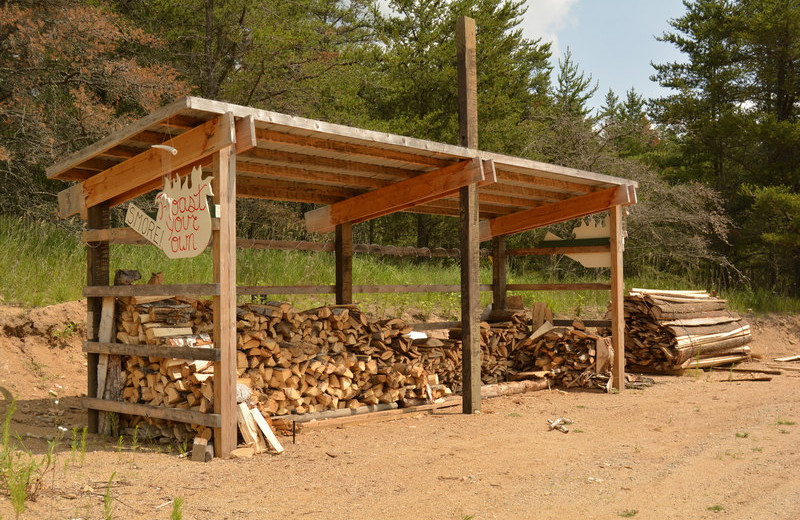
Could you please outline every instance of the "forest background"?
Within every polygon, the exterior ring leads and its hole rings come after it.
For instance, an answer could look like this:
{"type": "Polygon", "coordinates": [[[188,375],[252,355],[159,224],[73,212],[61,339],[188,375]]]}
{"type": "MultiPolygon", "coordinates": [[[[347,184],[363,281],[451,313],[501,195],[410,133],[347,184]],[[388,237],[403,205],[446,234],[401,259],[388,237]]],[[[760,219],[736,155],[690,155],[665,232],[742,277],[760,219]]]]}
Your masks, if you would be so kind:
{"type": "MultiPolygon", "coordinates": [[[[682,52],[678,63],[655,63],[652,80],[669,89],[669,96],[646,100],[635,91],[607,93],[601,109],[592,111],[586,103],[598,87],[568,53],[555,60],[549,43],[524,38],[519,26],[527,4],[517,0],[392,0],[381,8],[371,0],[56,0],[6,1],[0,2],[0,256],[0,297],[34,302],[10,288],[22,275],[9,272],[37,261],[23,257],[24,240],[35,240],[39,246],[70,235],[76,248],[81,221],[55,218],[56,194],[67,184],[46,180],[45,168],[166,103],[189,94],[301,116],[448,143],[458,143],[454,26],[461,14],[476,18],[478,33],[479,142],[482,149],[638,180],[640,200],[627,217],[626,276],[677,287],[682,285],[746,294],[747,305],[766,310],[799,309],[800,281],[800,0],[685,0],[685,14],[669,22],[672,29],[658,38],[682,52]]],[[[354,226],[354,242],[431,247],[458,247],[457,220],[439,216],[396,214],[354,226]]],[[[312,205],[244,200],[238,203],[239,234],[255,239],[327,240],[305,232],[302,216],[312,205]]],[[[583,279],[608,275],[555,259],[513,258],[512,272],[541,271],[549,277],[583,279]]],[[[532,246],[544,238],[544,229],[511,236],[509,247],[532,246]]],[[[566,239],[574,222],[554,227],[566,239]]],[[[121,224],[121,209],[112,216],[121,224]]]]}

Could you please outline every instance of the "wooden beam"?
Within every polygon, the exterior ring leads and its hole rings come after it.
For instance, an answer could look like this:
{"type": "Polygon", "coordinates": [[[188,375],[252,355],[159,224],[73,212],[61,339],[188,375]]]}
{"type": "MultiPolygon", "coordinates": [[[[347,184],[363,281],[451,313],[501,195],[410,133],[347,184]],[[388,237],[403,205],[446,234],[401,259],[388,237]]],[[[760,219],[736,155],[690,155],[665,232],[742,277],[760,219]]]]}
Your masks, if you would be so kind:
{"type": "Polygon", "coordinates": [[[93,229],[89,229],[82,232],[82,240],[84,243],[93,242],[98,242],[102,241],[117,244],[151,244],[147,239],[130,227],[122,227],[123,228],[100,229],[102,230],[93,229]]]}
{"type": "MultiPolygon", "coordinates": [[[[363,190],[346,188],[335,186],[322,186],[318,184],[277,180],[260,177],[239,176],[237,182],[237,193],[239,197],[323,204],[333,204],[358,195],[365,192],[363,190]]],[[[454,216],[459,214],[459,201],[447,199],[439,199],[417,206],[403,209],[408,212],[445,215],[454,216]]],[[[481,210],[483,216],[491,217],[508,214],[511,210],[507,207],[488,204],[484,204],[481,210]]]]}
{"type": "MultiPolygon", "coordinates": [[[[74,204],[66,204],[67,200],[71,202],[79,197],[75,194],[79,190],[83,195],[83,205],[89,207],[113,199],[119,204],[125,200],[118,200],[119,196],[140,189],[165,175],[207,156],[224,147],[236,142],[236,135],[233,116],[229,114],[224,114],[218,117],[163,143],[176,149],[177,153],[173,155],[163,150],[151,148],[121,163],[117,164],[69,189],[69,194],[59,199],[66,202],[59,210],[60,216],[65,217],[80,211],[74,204]]],[[[255,142],[254,136],[250,140],[250,144],[255,142]]],[[[254,127],[251,119],[249,127],[254,127]]],[[[241,134],[246,136],[246,130],[241,134]]]]}
{"type": "Polygon", "coordinates": [[[484,180],[483,164],[479,158],[465,161],[414,177],[379,189],[373,190],[329,206],[310,211],[305,214],[306,226],[310,232],[330,232],[338,225],[344,223],[358,223],[395,212],[445,196],[466,185],[484,180]]]}
{"type": "MultiPolygon", "coordinates": [[[[479,243],[478,223],[479,213],[478,190],[474,183],[470,183],[460,189],[459,197],[460,207],[461,287],[462,351],[462,391],[463,395],[462,410],[465,414],[479,413],[481,409],[481,367],[479,297],[479,243]]],[[[474,19],[462,16],[457,22],[456,31],[460,144],[467,148],[478,149],[477,92],[476,49],[476,31],[474,19]]]]}
{"type": "MultiPolygon", "coordinates": [[[[235,121],[236,147],[237,153],[248,150],[254,146],[255,141],[252,134],[254,130],[254,124],[251,117],[246,117],[235,121]]],[[[164,181],[160,178],[156,178],[137,187],[131,190],[112,198],[109,202],[112,207],[123,203],[134,198],[155,190],[160,189],[164,181]]],[[[174,170],[172,174],[181,177],[189,175],[194,168],[198,167],[204,170],[209,170],[212,164],[212,156],[208,155],[200,158],[192,162],[174,170]]]]}
{"type": "Polygon", "coordinates": [[[351,304],[353,300],[352,267],[353,254],[352,229],[352,224],[348,223],[343,223],[336,226],[335,231],[335,274],[336,296],[336,304],[351,304]]]}
{"type": "MultiPolygon", "coordinates": [[[[82,232],[81,236],[83,243],[104,241],[113,244],[151,245],[153,245],[147,239],[130,227],[120,227],[122,228],[96,229],[88,229],[82,232]]],[[[211,218],[212,230],[219,229],[219,221],[215,218],[211,218]]]]}
{"type": "Polygon", "coordinates": [[[623,262],[624,244],[622,230],[622,207],[618,205],[611,208],[609,220],[611,243],[611,299],[612,343],[614,351],[614,356],[612,370],[612,385],[616,390],[621,392],[625,387],[625,346],[624,291],[623,262]]]}
{"type": "Polygon", "coordinates": [[[336,285],[297,286],[237,286],[237,295],[250,295],[273,294],[285,295],[286,294],[335,294],[336,290],[336,285]]]}
{"type": "Polygon", "coordinates": [[[189,424],[203,425],[214,428],[219,428],[222,420],[218,414],[208,414],[190,410],[133,403],[122,401],[112,401],[95,398],[83,397],[81,401],[83,406],[89,410],[112,412],[174,421],[189,424]]]}
{"type": "Polygon", "coordinates": [[[439,168],[452,164],[451,160],[444,159],[406,152],[388,148],[369,146],[331,139],[325,139],[317,137],[280,132],[268,129],[256,129],[256,135],[259,141],[272,144],[289,145],[310,149],[311,154],[319,152],[332,152],[345,154],[351,157],[361,157],[369,159],[377,159],[393,161],[400,163],[434,167],[439,168]]]}
{"type": "MultiPolygon", "coordinates": [[[[445,292],[461,292],[461,285],[434,284],[424,285],[352,285],[352,292],[356,294],[391,293],[422,293],[445,292]]],[[[336,285],[317,285],[315,286],[238,286],[237,295],[274,294],[336,294],[336,285]]],[[[487,292],[492,290],[492,284],[479,284],[477,290],[487,292]]]]}
{"type": "MultiPolygon", "coordinates": [[[[103,242],[87,243],[87,285],[92,286],[108,287],[110,279],[109,272],[110,267],[109,248],[108,243],[103,242]]],[[[102,311],[102,295],[87,296],[87,307],[86,336],[88,340],[93,341],[99,339],[99,328],[102,311]]],[[[106,204],[88,208],[87,214],[89,227],[100,229],[110,227],[110,212],[106,204]]],[[[88,353],[87,358],[87,396],[96,396],[98,391],[98,371],[99,355],[95,353],[88,353]]],[[[97,410],[88,410],[88,428],[91,433],[97,433],[99,429],[99,416],[97,410]]]]}
{"type": "Polygon", "coordinates": [[[566,291],[573,290],[577,291],[588,290],[608,290],[612,288],[611,284],[605,283],[584,283],[562,284],[553,283],[549,284],[508,284],[506,288],[510,291],[566,291]]]}
{"type": "Polygon", "coordinates": [[[115,297],[160,296],[173,296],[177,295],[190,296],[195,296],[214,295],[219,294],[220,289],[219,284],[172,284],[168,285],[148,285],[88,286],[83,289],[83,296],[90,297],[106,297],[111,296],[115,297]]]}
{"type": "Polygon", "coordinates": [[[488,240],[495,236],[515,233],[577,218],[608,210],[615,206],[633,204],[628,185],[620,186],[576,197],[560,202],[529,209],[481,222],[480,229],[480,241],[488,240]]]}
{"type": "Polygon", "coordinates": [[[599,246],[558,247],[521,248],[507,250],[507,256],[523,256],[546,255],[581,253],[585,253],[610,252],[610,245],[601,245],[599,246]]]}
{"type": "Polygon", "coordinates": [[[83,351],[87,353],[149,357],[156,357],[174,359],[220,361],[220,350],[215,348],[181,347],[162,345],[132,344],[87,341],[83,345],[83,351]]]}
{"type": "Polygon", "coordinates": [[[293,182],[261,178],[240,176],[237,180],[237,196],[273,200],[330,204],[358,195],[361,191],[333,186],[321,186],[310,183],[293,182]]]}
{"type": "Polygon", "coordinates": [[[313,182],[321,185],[372,188],[380,188],[392,183],[392,180],[365,176],[336,173],[314,169],[257,163],[240,159],[237,164],[237,173],[267,177],[273,179],[282,179],[297,180],[309,183],[313,182]]]}
{"type": "MultiPolygon", "coordinates": [[[[251,162],[261,162],[274,165],[283,166],[312,168],[319,171],[326,171],[334,173],[355,174],[362,174],[392,180],[400,178],[407,178],[412,176],[419,170],[387,166],[350,160],[276,150],[255,148],[246,153],[246,159],[251,162]]],[[[451,164],[457,162],[451,160],[451,164]]]]}
{"type": "Polygon", "coordinates": [[[507,279],[506,236],[500,236],[492,238],[492,265],[493,309],[505,309],[506,305],[507,279]]]}
{"type": "Polygon", "coordinates": [[[148,182],[155,180],[184,166],[234,143],[236,139],[233,116],[229,114],[225,114],[163,143],[176,149],[177,153],[173,155],[166,151],[152,148],[85,181],[83,187],[86,205],[91,206],[103,202],[130,191],[148,182]]]}
{"type": "Polygon", "coordinates": [[[236,153],[232,146],[214,153],[213,160],[214,178],[212,187],[214,195],[214,203],[220,207],[220,229],[212,232],[212,255],[214,280],[219,286],[219,293],[213,298],[214,328],[214,339],[216,346],[220,351],[220,361],[214,364],[214,409],[221,417],[221,423],[214,431],[216,453],[221,457],[228,457],[237,445],[236,391],[237,366],[236,299],[236,153]]]}
{"type": "Polygon", "coordinates": [[[577,182],[551,178],[531,173],[522,173],[505,168],[498,168],[498,178],[505,184],[509,184],[515,186],[534,186],[553,189],[555,193],[575,192],[582,193],[588,193],[598,191],[594,184],[585,184],[577,182]]]}

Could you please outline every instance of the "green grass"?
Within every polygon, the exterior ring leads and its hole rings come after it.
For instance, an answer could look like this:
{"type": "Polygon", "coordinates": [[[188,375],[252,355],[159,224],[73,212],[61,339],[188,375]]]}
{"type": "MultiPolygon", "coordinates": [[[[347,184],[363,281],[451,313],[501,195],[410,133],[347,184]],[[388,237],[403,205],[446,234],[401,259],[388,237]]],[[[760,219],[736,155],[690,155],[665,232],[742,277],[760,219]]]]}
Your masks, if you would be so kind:
{"type": "MultiPolygon", "coordinates": [[[[0,216],[0,296],[0,301],[28,306],[40,306],[80,299],[85,279],[85,248],[77,234],[50,223],[36,223],[18,218],[0,216]]],[[[332,253],[243,249],[237,254],[237,280],[240,285],[330,285],[334,283],[334,258],[332,253]]],[[[357,284],[443,284],[458,285],[460,279],[458,263],[452,259],[402,259],[357,253],[353,262],[353,282],[357,284]]],[[[208,252],[192,259],[170,260],[154,246],[116,245],[111,248],[111,272],[117,269],[138,269],[146,281],[153,272],[162,272],[167,283],[209,283],[212,279],[212,261],[208,252]]],[[[457,319],[460,314],[460,298],[458,293],[412,293],[408,294],[356,294],[354,298],[370,312],[395,315],[407,308],[416,309],[418,319],[427,319],[434,314],[446,319],[457,319]]],[[[519,293],[527,306],[539,301],[545,302],[558,314],[572,317],[601,318],[609,301],[607,291],[528,291],[519,293]]],[[[723,294],[733,309],[800,313],[800,299],[783,297],[767,291],[741,290],[723,294]]],[[[510,269],[507,283],[570,283],[607,281],[607,273],[579,277],[567,274],[559,276],[532,269],[510,269]]],[[[646,275],[626,278],[626,286],[680,289],[702,287],[668,274],[650,272],[646,275]]],[[[274,295],[270,299],[289,301],[300,309],[333,303],[333,295],[274,295]]],[[[487,258],[481,261],[480,283],[491,284],[491,266],[487,258]]],[[[491,292],[481,292],[481,305],[489,305],[491,292]]]]}

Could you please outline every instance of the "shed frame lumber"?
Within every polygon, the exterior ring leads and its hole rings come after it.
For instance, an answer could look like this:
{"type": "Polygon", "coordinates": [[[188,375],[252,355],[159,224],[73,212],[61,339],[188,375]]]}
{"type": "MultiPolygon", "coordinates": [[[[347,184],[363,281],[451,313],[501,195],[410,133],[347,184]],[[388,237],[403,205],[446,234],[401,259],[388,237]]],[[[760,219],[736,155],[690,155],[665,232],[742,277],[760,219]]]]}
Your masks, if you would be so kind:
{"type": "Polygon", "coordinates": [[[236,293],[236,153],[231,145],[214,154],[212,187],[214,195],[214,203],[220,206],[220,229],[212,232],[212,256],[214,280],[219,286],[219,290],[213,298],[213,326],[215,346],[220,350],[220,361],[214,363],[214,411],[221,416],[220,425],[214,429],[215,454],[226,459],[236,447],[237,441],[236,389],[237,371],[236,293]]]}
{"type": "Polygon", "coordinates": [[[214,295],[219,294],[219,284],[214,283],[210,284],[185,284],[163,285],[129,285],[107,286],[103,285],[99,286],[92,285],[84,287],[83,296],[88,297],[126,297],[149,296],[161,296],[174,297],[175,295],[188,296],[214,295]]]}
{"type": "MultiPolygon", "coordinates": [[[[466,414],[480,413],[481,408],[480,386],[481,382],[481,364],[479,302],[479,232],[478,228],[479,212],[478,188],[473,182],[459,189],[459,214],[460,226],[461,270],[462,372],[462,412],[466,414]]],[[[476,25],[474,19],[462,15],[458,20],[456,26],[456,39],[458,82],[458,97],[460,144],[468,148],[478,149],[477,71],[476,58],[476,25]]]]}
{"type": "Polygon", "coordinates": [[[452,194],[458,189],[471,183],[485,181],[483,162],[478,158],[464,161],[393,184],[333,204],[329,206],[310,211],[305,214],[306,227],[311,232],[323,233],[333,231],[337,225],[348,223],[357,223],[379,217],[452,194]]]}
{"type": "Polygon", "coordinates": [[[113,355],[118,355],[193,360],[220,361],[220,356],[219,350],[214,348],[180,347],[164,345],[132,344],[86,341],[83,345],[83,352],[113,355]]]}
{"type": "Polygon", "coordinates": [[[512,291],[546,291],[585,290],[608,290],[612,288],[611,283],[578,283],[568,284],[507,284],[507,290],[512,291]]]}
{"type": "MultiPolygon", "coordinates": [[[[83,193],[83,206],[91,207],[138,188],[163,176],[236,142],[233,117],[231,114],[224,114],[163,143],[176,149],[178,154],[172,155],[162,150],[151,148],[88,179],[67,189],[71,191],[69,200],[75,199],[74,192],[83,193]]],[[[70,207],[59,208],[60,217],[65,218],[78,212],[80,208],[70,207]]]]}
{"type": "MultiPolygon", "coordinates": [[[[429,285],[352,285],[352,293],[368,294],[381,293],[418,293],[441,292],[461,292],[461,285],[439,285],[431,284],[429,285]]],[[[270,294],[336,294],[336,285],[319,285],[316,286],[237,286],[237,295],[270,294]]],[[[478,291],[491,291],[493,286],[489,284],[479,284],[478,291]]]]}
{"type": "Polygon", "coordinates": [[[177,408],[171,408],[119,401],[113,401],[95,398],[82,397],[82,405],[87,409],[148,417],[152,418],[170,420],[188,424],[202,425],[209,427],[218,428],[221,423],[221,416],[217,414],[207,414],[196,411],[177,408]]]}
{"type": "Polygon", "coordinates": [[[610,245],[600,245],[598,246],[586,246],[566,247],[562,246],[556,247],[518,248],[514,249],[508,249],[506,253],[509,256],[540,256],[562,254],[589,253],[605,253],[610,252],[610,245]]]}
{"type": "Polygon", "coordinates": [[[617,205],[609,209],[609,216],[611,260],[610,264],[611,276],[611,307],[610,311],[612,324],[611,328],[614,353],[612,364],[612,385],[619,393],[625,389],[625,327],[623,257],[624,245],[622,227],[623,223],[622,206],[617,205]]]}
{"type": "Polygon", "coordinates": [[[589,215],[608,210],[615,206],[629,205],[635,203],[635,197],[631,197],[631,191],[627,185],[623,185],[568,199],[564,201],[540,206],[481,222],[480,227],[480,241],[489,240],[495,236],[516,233],[589,215]]]}

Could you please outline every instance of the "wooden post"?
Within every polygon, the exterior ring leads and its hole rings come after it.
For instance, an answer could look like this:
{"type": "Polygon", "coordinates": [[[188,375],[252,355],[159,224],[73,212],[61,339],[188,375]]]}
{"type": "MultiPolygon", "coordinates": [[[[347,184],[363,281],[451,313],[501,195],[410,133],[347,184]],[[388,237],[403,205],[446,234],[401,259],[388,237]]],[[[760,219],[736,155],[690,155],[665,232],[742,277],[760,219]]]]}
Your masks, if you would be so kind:
{"type": "Polygon", "coordinates": [[[214,282],[219,284],[219,294],[213,298],[214,320],[214,342],[221,351],[221,360],[215,364],[214,379],[214,411],[221,415],[222,426],[214,430],[215,452],[219,457],[228,457],[237,444],[236,387],[237,376],[236,329],[236,173],[236,157],[233,147],[228,147],[214,154],[213,159],[214,178],[213,182],[214,202],[219,205],[219,230],[212,232],[213,252],[214,282]]]}
{"type": "Polygon", "coordinates": [[[506,309],[507,279],[506,236],[497,236],[492,239],[492,269],[493,277],[492,281],[493,301],[493,309],[506,309]]]}
{"type": "MultiPolygon", "coordinates": [[[[87,242],[87,286],[109,285],[109,241],[87,242]]],[[[102,297],[88,297],[87,302],[87,341],[97,341],[99,336],[99,328],[102,311],[102,297]]],[[[93,229],[106,229],[110,227],[110,217],[108,204],[101,204],[88,208],[88,228],[93,229]]],[[[87,395],[91,397],[97,396],[98,390],[98,367],[99,355],[95,353],[88,353],[87,358],[87,395]]],[[[97,433],[99,429],[99,411],[88,409],[88,432],[97,433]]]]}
{"type": "Polygon", "coordinates": [[[335,256],[336,268],[335,278],[336,304],[349,304],[353,302],[352,279],[352,258],[353,254],[352,223],[345,223],[336,226],[335,235],[335,256]]]}
{"type": "MultiPolygon", "coordinates": [[[[477,185],[472,183],[460,190],[461,299],[462,343],[462,371],[463,413],[470,414],[480,412],[481,406],[480,385],[481,363],[479,317],[479,252],[478,229],[478,208],[477,185]]],[[[459,96],[459,113],[460,145],[471,148],[478,148],[476,49],[475,21],[467,17],[460,17],[456,30],[459,96]]]]}
{"type": "Polygon", "coordinates": [[[625,388],[625,379],[624,296],[623,257],[624,247],[622,233],[622,207],[618,205],[610,209],[610,242],[611,264],[611,304],[612,342],[614,350],[614,357],[612,370],[613,386],[616,390],[621,391],[625,388]]]}

